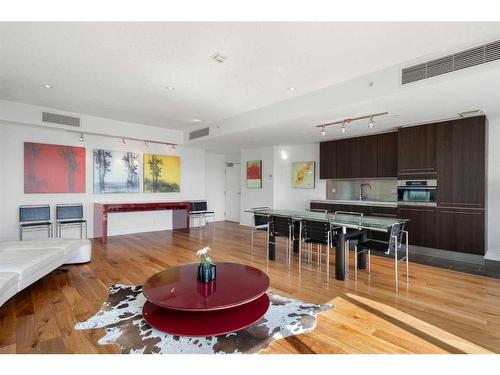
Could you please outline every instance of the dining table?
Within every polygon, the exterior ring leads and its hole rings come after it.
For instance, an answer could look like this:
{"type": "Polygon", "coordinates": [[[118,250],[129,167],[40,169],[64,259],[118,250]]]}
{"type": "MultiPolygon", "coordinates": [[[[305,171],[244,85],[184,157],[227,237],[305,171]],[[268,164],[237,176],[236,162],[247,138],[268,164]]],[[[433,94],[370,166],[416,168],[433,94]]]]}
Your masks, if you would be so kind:
{"type": "MultiPolygon", "coordinates": [[[[346,236],[348,229],[359,231],[359,239],[366,239],[366,235],[367,231],[383,232],[389,233],[393,225],[403,223],[409,220],[396,218],[375,216],[364,216],[358,214],[321,212],[304,210],[276,209],[265,208],[261,209],[253,209],[245,210],[245,212],[261,216],[277,216],[290,218],[294,221],[293,251],[298,254],[301,245],[300,232],[300,223],[304,220],[327,221],[330,225],[332,229],[336,229],[337,234],[336,238],[335,255],[335,278],[338,280],[345,280],[346,270],[345,254],[346,236]]],[[[269,233],[268,243],[269,249],[269,260],[276,260],[275,238],[269,233]]],[[[366,252],[358,253],[358,268],[362,269],[366,268],[366,252]]]]}

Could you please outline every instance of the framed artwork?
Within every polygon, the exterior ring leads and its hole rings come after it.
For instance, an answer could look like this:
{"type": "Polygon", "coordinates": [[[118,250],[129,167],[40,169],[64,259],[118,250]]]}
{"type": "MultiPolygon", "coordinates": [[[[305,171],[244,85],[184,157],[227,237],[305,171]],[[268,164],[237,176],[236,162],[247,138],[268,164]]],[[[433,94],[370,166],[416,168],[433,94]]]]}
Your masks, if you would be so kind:
{"type": "Polygon", "coordinates": [[[60,145],[24,142],[24,193],[85,193],[86,187],[86,157],[85,148],[60,145]]]}
{"type": "Polygon", "coordinates": [[[252,161],[247,161],[247,167],[246,171],[247,179],[246,178],[247,184],[247,188],[262,188],[262,161],[260,160],[254,160],[252,161]]]}
{"type": "Polygon", "coordinates": [[[144,192],[180,192],[180,156],[172,156],[152,154],[144,154],[143,177],[144,192]]]}
{"type": "Polygon", "coordinates": [[[296,162],[292,163],[292,187],[294,188],[313,189],[315,186],[315,161],[306,161],[304,162],[296,162]]]}
{"type": "Polygon", "coordinates": [[[94,167],[93,171],[94,185],[94,193],[136,193],[140,192],[140,177],[139,173],[140,163],[140,154],[138,153],[119,151],[111,151],[99,149],[94,149],[93,153],[94,167]]]}

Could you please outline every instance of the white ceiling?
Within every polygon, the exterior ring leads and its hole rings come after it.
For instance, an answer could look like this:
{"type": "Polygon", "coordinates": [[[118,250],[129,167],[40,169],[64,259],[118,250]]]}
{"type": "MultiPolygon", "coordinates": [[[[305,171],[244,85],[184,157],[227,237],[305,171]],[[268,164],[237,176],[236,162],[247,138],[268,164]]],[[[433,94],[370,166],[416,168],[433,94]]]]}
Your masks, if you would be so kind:
{"type": "MultiPolygon", "coordinates": [[[[363,75],[425,56],[433,56],[499,37],[499,23],[0,23],[0,99],[39,105],[79,113],[175,129],[191,129],[194,125],[189,120],[195,118],[203,119],[203,124],[210,124],[309,93],[363,75]],[[225,63],[219,64],[210,58],[216,51],[228,57],[225,63]],[[175,91],[166,90],[167,85],[175,86],[175,91]],[[42,84],[51,84],[53,89],[45,89],[42,84]],[[297,88],[292,92],[286,89],[292,86],[297,88]]],[[[233,136],[241,148],[256,143],[272,134],[282,136],[281,142],[301,140],[313,141],[317,134],[303,138],[306,131],[310,134],[312,118],[296,118],[294,124],[302,123],[303,133],[282,132],[285,122],[268,127],[268,133],[256,130],[246,133],[251,137],[242,143],[242,137],[233,136]]],[[[220,142],[212,144],[208,141],[199,145],[221,151],[220,142]]],[[[350,109],[355,114],[360,114],[360,107],[350,109]]]]}

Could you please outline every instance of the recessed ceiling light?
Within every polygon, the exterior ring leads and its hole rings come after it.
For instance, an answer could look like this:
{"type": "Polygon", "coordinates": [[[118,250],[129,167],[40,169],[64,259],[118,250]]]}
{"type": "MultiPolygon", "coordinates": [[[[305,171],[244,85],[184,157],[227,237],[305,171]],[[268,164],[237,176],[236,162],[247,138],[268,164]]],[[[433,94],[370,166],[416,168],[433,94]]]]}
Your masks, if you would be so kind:
{"type": "Polygon", "coordinates": [[[219,53],[217,53],[212,56],[212,57],[215,61],[219,63],[222,63],[228,58],[224,56],[219,53]]]}
{"type": "Polygon", "coordinates": [[[288,91],[291,91],[292,92],[296,90],[296,88],[294,87],[288,87],[288,91]]]}
{"type": "Polygon", "coordinates": [[[202,120],[197,118],[193,118],[195,119],[188,120],[193,123],[197,123],[202,122],[202,120]]]}
{"type": "Polygon", "coordinates": [[[166,89],[170,91],[174,91],[175,89],[175,87],[170,85],[165,87],[167,88],[166,89]]]}
{"type": "Polygon", "coordinates": [[[53,86],[49,84],[44,84],[43,87],[49,89],[53,88],[53,86]]]}

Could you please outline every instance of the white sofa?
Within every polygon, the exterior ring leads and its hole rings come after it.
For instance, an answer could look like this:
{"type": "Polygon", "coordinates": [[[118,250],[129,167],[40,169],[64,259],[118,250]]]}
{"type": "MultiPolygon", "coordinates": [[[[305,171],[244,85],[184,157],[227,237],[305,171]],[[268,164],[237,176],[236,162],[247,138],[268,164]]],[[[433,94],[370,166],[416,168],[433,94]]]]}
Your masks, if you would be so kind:
{"type": "Polygon", "coordinates": [[[24,241],[12,241],[0,242],[0,306],[18,292],[22,290],[60,266],[64,264],[73,264],[90,262],[91,256],[91,244],[89,240],[85,239],[48,239],[46,240],[24,241]]]}

